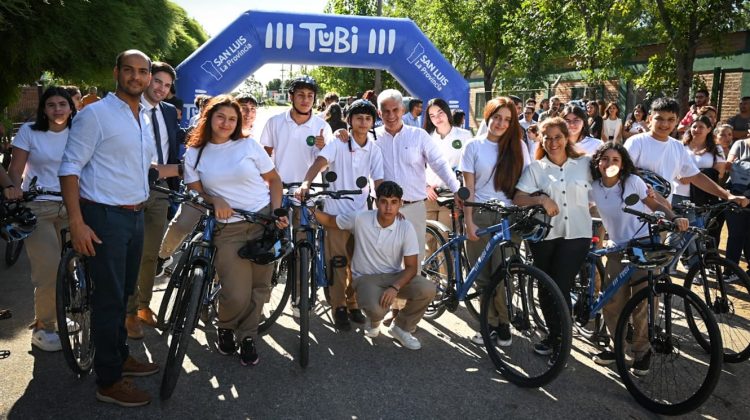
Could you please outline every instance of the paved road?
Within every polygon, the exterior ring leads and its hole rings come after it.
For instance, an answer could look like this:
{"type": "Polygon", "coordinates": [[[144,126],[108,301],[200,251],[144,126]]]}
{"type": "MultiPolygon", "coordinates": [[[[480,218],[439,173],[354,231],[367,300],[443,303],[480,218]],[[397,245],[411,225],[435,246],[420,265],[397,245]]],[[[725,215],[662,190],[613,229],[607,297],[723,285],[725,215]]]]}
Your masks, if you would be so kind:
{"type": "MultiPolygon", "coordinates": [[[[236,357],[220,356],[214,349],[215,333],[199,331],[190,346],[174,396],[168,401],[155,400],[150,406],[137,409],[124,409],[95,401],[94,376],[77,378],[68,370],[61,353],[45,353],[30,347],[30,333],[26,327],[33,319],[29,266],[25,255],[12,269],[0,268],[0,308],[10,308],[15,316],[0,323],[0,348],[13,351],[8,359],[0,360],[0,418],[20,419],[55,418],[113,418],[137,415],[141,418],[210,417],[237,418],[456,418],[496,418],[508,416],[514,418],[655,418],[638,406],[622,386],[615,371],[593,365],[588,359],[595,349],[578,339],[574,343],[573,361],[558,379],[542,390],[522,389],[508,383],[494,371],[483,350],[467,340],[472,332],[468,313],[462,309],[453,314],[446,313],[436,322],[422,321],[417,335],[425,347],[419,351],[409,351],[397,345],[386,334],[369,341],[360,330],[337,334],[331,327],[330,311],[322,311],[311,321],[314,337],[309,368],[301,369],[295,359],[297,345],[296,324],[286,313],[258,345],[262,363],[253,368],[242,367],[236,357]]],[[[750,363],[726,366],[718,388],[706,404],[689,417],[744,418],[750,409],[750,391],[746,378],[750,377],[750,363]]],[[[167,339],[150,329],[143,341],[130,341],[131,350],[136,356],[164,363],[167,339]]],[[[161,375],[136,379],[137,384],[157,396],[161,375]]],[[[162,297],[156,292],[155,303],[162,297]]],[[[163,287],[163,277],[156,287],[163,287]]]]}

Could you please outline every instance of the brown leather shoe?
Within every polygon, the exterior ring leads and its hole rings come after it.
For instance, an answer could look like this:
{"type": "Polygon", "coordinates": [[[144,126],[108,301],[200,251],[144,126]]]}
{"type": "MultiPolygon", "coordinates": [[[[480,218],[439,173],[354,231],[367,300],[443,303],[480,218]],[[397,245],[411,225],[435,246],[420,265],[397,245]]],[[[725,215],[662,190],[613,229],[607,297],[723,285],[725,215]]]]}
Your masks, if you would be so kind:
{"type": "Polygon", "coordinates": [[[124,407],[134,407],[143,406],[149,404],[151,400],[149,394],[139,389],[127,378],[123,378],[117,382],[108,387],[99,387],[96,394],[96,399],[103,402],[112,403],[124,407]]]}
{"type": "Polygon", "coordinates": [[[143,339],[144,335],[142,327],[141,322],[137,315],[133,314],[131,315],[127,315],[125,321],[125,326],[127,330],[128,338],[133,339],[143,339]]]}
{"type": "Polygon", "coordinates": [[[147,376],[155,374],[159,371],[159,366],[154,363],[145,362],[141,362],[131,356],[129,356],[123,364],[122,371],[122,376],[147,376]]]}
{"type": "Polygon", "coordinates": [[[157,326],[157,321],[156,316],[150,308],[145,308],[137,310],[137,315],[141,322],[146,325],[153,328],[157,326]]]}

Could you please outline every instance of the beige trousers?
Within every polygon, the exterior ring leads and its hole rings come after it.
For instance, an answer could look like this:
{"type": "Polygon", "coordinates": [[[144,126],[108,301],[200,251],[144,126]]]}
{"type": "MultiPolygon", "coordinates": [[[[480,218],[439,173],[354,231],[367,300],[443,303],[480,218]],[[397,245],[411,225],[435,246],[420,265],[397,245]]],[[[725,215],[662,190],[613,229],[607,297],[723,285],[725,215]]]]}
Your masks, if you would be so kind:
{"type": "Polygon", "coordinates": [[[347,307],[349,310],[358,308],[357,303],[356,294],[352,286],[351,273],[351,259],[353,254],[354,244],[353,237],[349,231],[332,228],[326,229],[325,236],[325,256],[328,267],[328,273],[333,273],[332,279],[332,284],[329,288],[331,307],[335,309],[341,307],[347,307]],[[342,267],[333,267],[332,260],[336,256],[342,256],[346,258],[346,266],[342,267]]]}
{"type": "MultiPolygon", "coordinates": [[[[622,285],[618,291],[603,308],[603,314],[604,320],[611,337],[614,339],[618,320],[627,301],[635,294],[642,289],[649,285],[645,281],[641,283],[633,286],[629,285],[622,285]]],[[[644,300],[636,309],[633,313],[631,320],[633,324],[634,332],[631,349],[636,359],[638,359],[648,351],[650,345],[648,341],[648,329],[647,301],[644,300]]],[[[615,253],[607,256],[605,270],[607,279],[605,289],[617,277],[624,267],[621,261],[623,257],[622,253],[615,253]]],[[[644,278],[649,273],[645,270],[637,270],[631,277],[631,284],[644,278]]]]}
{"type": "MultiPolygon", "coordinates": [[[[407,285],[401,288],[397,295],[399,299],[405,300],[405,304],[393,322],[405,331],[413,331],[437,292],[434,283],[417,274],[407,285]]],[[[371,320],[373,325],[382,320],[389,308],[380,306],[380,299],[384,291],[402,274],[401,273],[366,275],[355,278],[352,285],[356,291],[360,307],[371,320]]]]}

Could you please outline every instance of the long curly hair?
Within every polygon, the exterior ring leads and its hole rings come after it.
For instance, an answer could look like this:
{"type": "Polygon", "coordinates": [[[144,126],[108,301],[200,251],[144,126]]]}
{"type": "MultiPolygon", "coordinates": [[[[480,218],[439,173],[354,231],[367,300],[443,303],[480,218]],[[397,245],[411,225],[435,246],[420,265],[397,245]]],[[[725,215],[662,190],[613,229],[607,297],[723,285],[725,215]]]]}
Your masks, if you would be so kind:
{"type": "Polygon", "coordinates": [[[598,167],[602,157],[607,150],[614,150],[618,152],[621,158],[622,166],[618,174],[619,180],[621,187],[621,200],[624,200],[625,183],[631,175],[638,175],[638,171],[626,148],[622,145],[612,141],[608,141],[601,145],[594,154],[591,160],[590,169],[593,181],[603,178],[598,168],[598,167]]]}

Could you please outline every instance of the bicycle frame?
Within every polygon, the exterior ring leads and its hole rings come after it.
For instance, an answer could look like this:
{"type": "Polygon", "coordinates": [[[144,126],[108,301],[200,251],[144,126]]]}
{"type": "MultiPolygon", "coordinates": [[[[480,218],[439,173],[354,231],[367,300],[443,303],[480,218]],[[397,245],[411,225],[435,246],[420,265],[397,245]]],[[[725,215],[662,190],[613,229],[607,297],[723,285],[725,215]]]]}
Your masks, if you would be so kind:
{"type": "MultiPolygon", "coordinates": [[[[299,226],[289,226],[293,233],[300,232],[305,232],[305,238],[299,240],[295,240],[295,251],[301,247],[307,247],[310,251],[312,267],[311,274],[314,277],[310,285],[316,287],[326,287],[330,284],[326,270],[325,253],[325,231],[321,225],[317,224],[314,227],[312,223],[313,218],[308,207],[302,203],[296,204],[291,200],[289,196],[284,196],[282,203],[282,207],[292,211],[300,211],[300,221],[299,226]]],[[[296,270],[296,257],[295,264],[291,264],[287,269],[292,271],[296,270]]],[[[292,296],[296,298],[297,288],[296,281],[292,296]]],[[[315,299],[315,295],[311,295],[311,299],[315,299]]],[[[296,235],[291,236],[293,239],[296,235]]]]}

